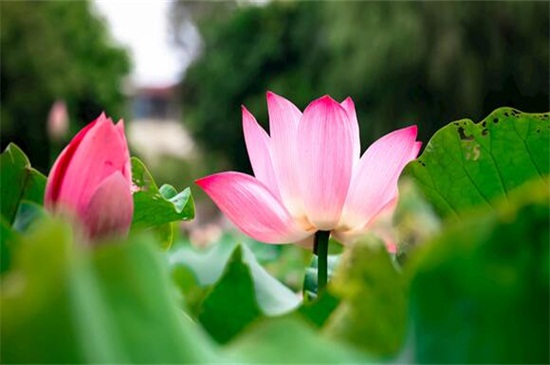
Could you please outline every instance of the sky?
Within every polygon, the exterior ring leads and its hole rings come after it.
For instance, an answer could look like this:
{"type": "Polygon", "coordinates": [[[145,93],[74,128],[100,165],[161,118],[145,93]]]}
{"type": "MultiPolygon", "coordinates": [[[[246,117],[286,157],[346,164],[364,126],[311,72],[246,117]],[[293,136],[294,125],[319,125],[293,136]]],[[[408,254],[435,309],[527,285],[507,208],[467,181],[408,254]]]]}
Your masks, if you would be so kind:
{"type": "Polygon", "coordinates": [[[95,0],[94,3],[97,9],[105,18],[109,25],[110,31],[115,41],[121,44],[130,50],[133,64],[133,70],[130,77],[136,86],[167,86],[178,81],[183,70],[190,63],[190,57],[182,51],[171,44],[169,36],[169,24],[167,15],[172,1],[138,0],[95,0]]]}

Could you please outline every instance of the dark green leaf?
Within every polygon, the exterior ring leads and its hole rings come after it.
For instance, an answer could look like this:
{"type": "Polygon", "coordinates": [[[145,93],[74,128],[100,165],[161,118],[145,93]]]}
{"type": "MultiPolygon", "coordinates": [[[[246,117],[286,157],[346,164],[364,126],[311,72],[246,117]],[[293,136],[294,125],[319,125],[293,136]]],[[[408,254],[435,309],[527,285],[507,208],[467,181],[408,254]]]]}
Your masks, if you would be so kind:
{"type": "Polygon", "coordinates": [[[212,336],[216,340],[221,343],[225,343],[228,341],[254,320],[261,316],[261,312],[258,306],[254,293],[254,285],[249,267],[243,263],[241,246],[237,246],[232,255],[227,265],[222,277],[216,284],[203,303],[199,319],[202,324],[212,336]]]}
{"type": "Polygon", "coordinates": [[[21,200],[27,200],[42,205],[43,203],[44,191],[46,183],[46,177],[36,170],[32,168],[29,161],[24,153],[14,144],[10,143],[4,152],[0,155],[0,187],[1,213],[5,220],[11,225],[14,221],[21,200]]]}
{"type": "Polygon", "coordinates": [[[221,277],[212,288],[202,304],[199,315],[199,319],[212,336],[221,343],[225,343],[253,321],[265,315],[270,316],[278,315],[289,312],[298,306],[300,302],[298,296],[267,273],[257,262],[249,248],[243,245],[237,245],[230,258],[221,277]]]}
{"type": "Polygon", "coordinates": [[[410,312],[412,323],[407,351],[414,359],[401,359],[405,362],[415,361],[422,363],[549,363],[549,280],[549,231],[550,211],[548,185],[549,180],[530,183],[496,203],[496,209],[481,208],[459,223],[449,224],[444,232],[411,259],[411,271],[414,275],[411,288],[410,312]]]}
{"type": "MultiPolygon", "coordinates": [[[[186,267],[192,271],[198,284],[204,287],[223,281],[223,272],[232,254],[238,245],[231,239],[227,239],[207,249],[197,249],[187,246],[178,248],[170,257],[173,268],[186,267]]],[[[250,249],[245,245],[239,245],[242,252],[241,265],[247,266],[250,273],[252,282],[254,283],[253,290],[250,294],[255,298],[262,312],[267,315],[278,315],[289,311],[297,307],[300,301],[296,294],[270,275],[258,262],[250,249]]]]}
{"type": "Polygon", "coordinates": [[[340,299],[335,297],[331,293],[327,291],[319,298],[313,301],[305,302],[299,309],[299,313],[301,314],[313,324],[317,327],[322,328],[329,317],[338,306],[340,299]]]}
{"type": "Polygon", "coordinates": [[[260,308],[265,315],[270,316],[277,316],[289,312],[298,307],[301,301],[297,294],[293,292],[287,287],[270,275],[257,261],[253,253],[246,245],[242,245],[243,253],[243,261],[250,269],[254,284],[255,294],[257,300],[260,308]]]}
{"type": "Polygon", "coordinates": [[[510,108],[499,108],[478,124],[465,119],[450,124],[438,131],[430,141],[421,157],[406,167],[406,174],[411,175],[428,199],[442,216],[464,217],[469,208],[479,205],[493,206],[493,200],[506,195],[510,191],[533,178],[543,178],[550,173],[550,129],[549,114],[531,114],[519,112],[510,108]]]}

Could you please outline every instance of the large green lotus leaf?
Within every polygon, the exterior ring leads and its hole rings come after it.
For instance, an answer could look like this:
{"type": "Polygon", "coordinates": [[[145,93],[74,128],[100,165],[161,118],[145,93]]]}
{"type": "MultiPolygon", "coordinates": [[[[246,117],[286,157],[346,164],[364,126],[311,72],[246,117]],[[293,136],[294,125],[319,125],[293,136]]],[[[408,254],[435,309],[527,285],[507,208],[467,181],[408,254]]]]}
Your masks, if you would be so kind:
{"type": "Polygon", "coordinates": [[[550,173],[550,129],[549,114],[535,114],[523,113],[511,108],[499,108],[478,124],[466,119],[452,123],[441,129],[432,137],[421,157],[407,166],[404,174],[411,175],[441,216],[465,217],[469,208],[480,205],[493,207],[495,198],[503,197],[510,191],[533,178],[543,178],[550,173]]]}
{"type": "Polygon", "coordinates": [[[325,324],[323,331],[332,339],[345,341],[364,351],[374,355],[387,357],[396,354],[404,342],[406,329],[406,297],[405,282],[402,274],[398,272],[384,244],[374,236],[370,236],[363,239],[345,251],[335,272],[329,287],[330,292],[337,297],[341,298],[341,302],[331,315],[325,324]]]}
{"type": "Polygon", "coordinates": [[[0,191],[1,213],[7,223],[11,225],[14,221],[21,200],[27,200],[42,205],[46,181],[46,177],[36,170],[32,168],[26,155],[15,144],[10,143],[5,150],[0,156],[0,191]]]}
{"type": "Polygon", "coordinates": [[[271,364],[280,363],[295,363],[324,364],[329,363],[352,364],[366,364],[372,361],[369,357],[345,344],[335,341],[331,341],[321,335],[310,325],[296,317],[271,318],[262,320],[252,325],[244,334],[228,345],[225,349],[225,356],[228,361],[235,363],[271,364]]]}
{"type": "Polygon", "coordinates": [[[411,287],[410,314],[412,322],[408,345],[400,362],[439,363],[545,363],[549,363],[549,268],[549,228],[550,214],[548,180],[531,182],[493,205],[496,209],[486,207],[470,213],[470,217],[460,222],[450,222],[442,234],[421,249],[411,260],[410,271],[413,275],[411,287]]]}
{"type": "MultiPolygon", "coordinates": [[[[250,249],[244,245],[237,245],[226,264],[224,271],[219,279],[210,289],[200,307],[198,315],[199,320],[211,335],[220,343],[226,343],[254,320],[264,316],[274,316],[289,312],[298,307],[300,300],[297,295],[271,276],[259,265],[250,249]]],[[[220,265],[223,261],[216,263],[210,262],[214,265],[220,265]]]]}
{"type": "Polygon", "coordinates": [[[159,363],[210,362],[217,361],[217,350],[196,324],[192,323],[178,307],[174,288],[163,258],[150,243],[138,237],[128,242],[106,243],[100,247],[80,247],[74,242],[70,227],[57,221],[44,220],[22,237],[15,251],[11,270],[2,277],[1,298],[2,363],[159,363]]]}
{"type": "MultiPolygon", "coordinates": [[[[189,293],[185,292],[185,288],[195,291],[196,287],[195,283],[204,288],[218,285],[229,278],[224,278],[230,265],[235,265],[235,257],[231,258],[237,249],[242,251],[239,260],[241,266],[246,266],[247,270],[241,269],[241,273],[249,273],[245,275],[232,277],[231,282],[235,281],[235,285],[240,285],[239,280],[247,281],[250,274],[253,285],[253,290],[250,294],[258,304],[262,313],[269,316],[279,315],[295,309],[300,303],[298,296],[287,287],[268,273],[258,262],[252,250],[246,244],[239,244],[230,238],[225,240],[206,249],[199,249],[189,246],[178,247],[171,253],[170,258],[172,269],[176,271],[176,277],[186,297],[189,293]],[[187,277],[192,273],[192,277],[187,277]]],[[[190,295],[197,295],[196,292],[190,295]]],[[[191,305],[195,307],[196,303],[191,305]]]]}
{"type": "Polygon", "coordinates": [[[246,326],[262,315],[254,294],[254,285],[249,267],[243,263],[241,246],[237,246],[226,266],[225,270],[221,278],[212,289],[202,304],[199,316],[199,320],[214,339],[221,343],[226,343],[238,333],[246,326]]]}
{"type": "Polygon", "coordinates": [[[180,192],[173,187],[166,184],[158,188],[152,176],[145,166],[138,158],[131,157],[132,171],[132,179],[137,191],[133,192],[134,206],[134,213],[132,223],[132,230],[152,230],[160,240],[164,248],[170,247],[173,239],[173,228],[170,222],[194,219],[194,202],[189,187],[180,192]]]}

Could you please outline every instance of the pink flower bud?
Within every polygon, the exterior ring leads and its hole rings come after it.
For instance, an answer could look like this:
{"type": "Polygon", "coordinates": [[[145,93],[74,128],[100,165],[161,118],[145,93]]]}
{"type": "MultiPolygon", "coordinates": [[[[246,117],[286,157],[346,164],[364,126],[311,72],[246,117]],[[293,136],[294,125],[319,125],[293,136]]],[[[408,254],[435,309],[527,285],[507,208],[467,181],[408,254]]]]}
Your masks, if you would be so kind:
{"type": "Polygon", "coordinates": [[[124,125],[122,120],[116,125],[102,113],[98,118],[80,131],[62,152],[54,164],[48,177],[45,194],[45,206],[49,211],[70,216],[75,219],[86,236],[91,239],[96,239],[113,235],[126,235],[130,228],[133,212],[133,202],[131,190],[131,168],[127,143],[124,131],[124,125]]]}
{"type": "Polygon", "coordinates": [[[59,141],[63,139],[68,132],[69,126],[69,119],[66,105],[64,101],[58,100],[53,104],[48,117],[47,126],[47,130],[51,140],[55,141],[59,141]]]}

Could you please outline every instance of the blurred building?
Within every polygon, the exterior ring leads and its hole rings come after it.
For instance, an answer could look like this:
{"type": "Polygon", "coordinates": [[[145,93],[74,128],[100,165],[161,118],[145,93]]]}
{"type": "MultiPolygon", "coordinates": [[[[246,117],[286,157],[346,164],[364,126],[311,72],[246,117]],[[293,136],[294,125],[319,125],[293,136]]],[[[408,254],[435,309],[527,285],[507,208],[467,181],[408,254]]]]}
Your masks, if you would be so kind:
{"type": "Polygon", "coordinates": [[[170,86],[158,87],[139,87],[135,89],[131,98],[132,102],[131,107],[132,115],[135,120],[154,119],[160,122],[164,122],[172,120],[178,120],[181,116],[181,111],[178,102],[178,89],[177,85],[168,85],[170,86]]]}
{"type": "Polygon", "coordinates": [[[189,134],[182,125],[182,111],[179,101],[179,95],[178,84],[159,87],[141,86],[131,86],[126,89],[130,102],[131,120],[127,127],[129,141],[131,148],[139,152],[141,157],[150,163],[157,163],[162,156],[168,156],[182,158],[190,157],[194,148],[194,144],[189,134]]]}

